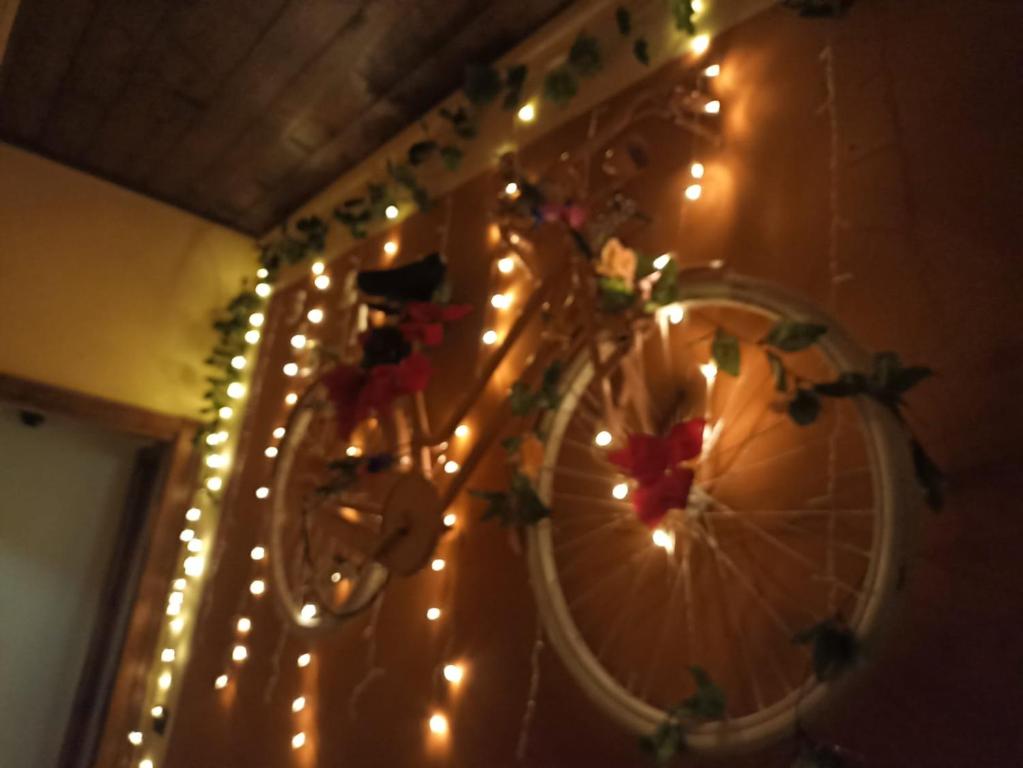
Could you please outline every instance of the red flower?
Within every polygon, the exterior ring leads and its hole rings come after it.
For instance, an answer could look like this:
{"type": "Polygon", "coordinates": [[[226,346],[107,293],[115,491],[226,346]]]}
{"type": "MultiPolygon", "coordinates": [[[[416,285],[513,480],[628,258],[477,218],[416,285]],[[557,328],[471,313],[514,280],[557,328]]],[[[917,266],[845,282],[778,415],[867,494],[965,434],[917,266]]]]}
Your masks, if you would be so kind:
{"type": "Polygon", "coordinates": [[[649,527],[654,527],[663,519],[670,509],[685,509],[694,477],[693,470],[686,468],[676,468],[664,474],[648,485],[640,485],[633,493],[633,505],[640,520],[649,527]]]}
{"type": "Polygon", "coordinates": [[[437,346],[443,341],[443,324],[459,320],[467,315],[472,309],[472,305],[444,305],[427,302],[410,302],[405,309],[405,316],[400,328],[406,339],[410,341],[418,341],[427,346],[437,346]]]}
{"type": "Polygon", "coordinates": [[[410,355],[397,366],[397,382],[402,394],[408,394],[421,391],[425,389],[432,375],[432,369],[429,359],[421,353],[415,352],[410,355]]]}
{"type": "Polygon", "coordinates": [[[365,372],[359,367],[341,364],[335,367],[322,376],[320,381],[326,387],[329,399],[334,406],[337,423],[337,430],[340,439],[347,440],[358,421],[357,408],[360,394],[366,379],[365,372]]]}
{"type": "Polygon", "coordinates": [[[695,418],[678,423],[674,426],[668,436],[670,459],[671,463],[675,464],[698,457],[702,450],[703,437],[706,424],[705,419],[695,418]]]}
{"type": "Polygon", "coordinates": [[[540,207],[539,212],[542,219],[548,222],[562,221],[572,229],[577,230],[583,226],[587,217],[586,208],[576,203],[559,204],[555,203],[545,203],[540,207]]]}
{"type": "Polygon", "coordinates": [[[669,458],[668,441],[663,438],[644,434],[629,434],[626,448],[608,454],[609,460],[642,485],[654,481],[664,473],[668,466],[669,458]]]}

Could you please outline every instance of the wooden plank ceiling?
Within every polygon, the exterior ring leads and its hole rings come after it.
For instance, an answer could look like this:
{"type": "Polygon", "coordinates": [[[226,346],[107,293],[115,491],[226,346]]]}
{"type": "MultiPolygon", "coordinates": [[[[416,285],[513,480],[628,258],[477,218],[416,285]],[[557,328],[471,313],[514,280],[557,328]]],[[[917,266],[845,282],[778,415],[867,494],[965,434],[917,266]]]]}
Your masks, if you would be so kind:
{"type": "Polygon", "coordinates": [[[248,233],[261,234],[460,85],[466,63],[494,59],[564,8],[571,0],[22,0],[0,76],[0,138],[248,233]]]}

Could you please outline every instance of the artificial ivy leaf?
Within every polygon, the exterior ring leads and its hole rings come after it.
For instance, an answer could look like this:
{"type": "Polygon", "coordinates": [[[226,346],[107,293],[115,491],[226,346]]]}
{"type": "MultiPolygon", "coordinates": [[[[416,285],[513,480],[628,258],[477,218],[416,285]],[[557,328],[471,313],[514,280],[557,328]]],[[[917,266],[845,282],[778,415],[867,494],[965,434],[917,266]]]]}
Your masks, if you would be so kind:
{"type": "Polygon", "coordinates": [[[473,115],[467,111],[462,105],[453,111],[447,108],[440,108],[438,115],[449,123],[454,131],[460,138],[467,139],[471,139],[475,137],[477,133],[477,128],[475,119],[473,115]]]}
{"type": "Polygon", "coordinates": [[[414,143],[409,149],[407,155],[408,161],[412,166],[416,166],[420,165],[428,159],[437,149],[437,143],[432,140],[424,140],[414,143]]]}
{"type": "Polygon", "coordinates": [[[716,331],[711,347],[712,358],[719,370],[734,376],[738,376],[740,369],[740,348],[738,339],[719,327],[716,331]]]}
{"type": "Polygon", "coordinates": [[[470,490],[469,495],[485,501],[487,505],[482,518],[483,520],[498,519],[504,524],[511,519],[511,505],[508,493],[504,492],[470,490]]]}
{"type": "Polygon", "coordinates": [[[511,411],[516,416],[526,416],[534,410],[538,403],[538,395],[530,391],[529,387],[520,381],[516,381],[511,388],[508,400],[511,411]]]}
{"type": "Polygon", "coordinates": [[[812,657],[814,673],[817,679],[822,682],[835,679],[856,662],[860,655],[859,641],[850,629],[836,618],[830,618],[796,634],[793,641],[798,644],[812,644],[812,657]]]}
{"type": "Polygon", "coordinates": [[[511,494],[514,500],[514,506],[517,524],[522,525],[532,525],[549,516],[550,511],[539,498],[529,478],[525,474],[517,473],[513,478],[511,486],[511,494]]]}
{"type": "Polygon", "coordinates": [[[518,451],[521,445],[523,438],[521,435],[513,435],[515,436],[510,436],[501,440],[501,445],[504,450],[509,453],[514,453],[518,451]]]}
{"type": "Polygon", "coordinates": [[[559,67],[548,73],[543,81],[543,94],[545,99],[560,106],[566,105],[576,94],[578,90],[578,84],[572,72],[566,67],[559,67]]]}
{"type": "Polygon", "coordinates": [[[521,95],[528,71],[528,66],[520,64],[508,68],[505,75],[505,85],[506,91],[502,106],[506,110],[513,110],[517,108],[521,100],[521,95]]]}
{"type": "Polygon", "coordinates": [[[631,15],[628,9],[623,6],[619,6],[616,10],[615,17],[618,30],[622,36],[628,36],[631,32],[631,15]]]}
{"type": "Polygon", "coordinates": [[[786,352],[795,352],[806,348],[816,342],[818,338],[826,332],[827,327],[820,324],[800,322],[786,319],[781,319],[774,325],[762,342],[786,352]]]}
{"type": "Polygon", "coordinates": [[[624,281],[619,278],[611,278],[603,277],[598,280],[598,298],[600,310],[609,313],[617,313],[629,309],[634,303],[635,295],[628,287],[624,281]]]}
{"type": "Polygon", "coordinates": [[[856,372],[844,372],[833,381],[814,384],[814,390],[817,394],[828,397],[850,397],[866,393],[869,389],[869,382],[863,374],[856,372]]]}
{"type": "Polygon", "coordinates": [[[561,397],[557,387],[563,368],[561,361],[555,360],[545,370],[543,374],[539,394],[542,406],[546,409],[555,409],[560,403],[561,397]]]}
{"type": "Polygon", "coordinates": [[[568,63],[581,77],[591,77],[602,69],[602,57],[597,37],[581,32],[574,41],[569,52],[568,63]]]}
{"type": "Polygon", "coordinates": [[[441,148],[440,153],[441,158],[447,170],[452,171],[456,170],[459,166],[463,157],[463,153],[461,149],[454,145],[447,145],[441,148]]]}
{"type": "Polygon", "coordinates": [[[923,491],[925,500],[929,507],[936,512],[942,509],[944,502],[944,494],[946,483],[945,475],[940,468],[929,456],[918,441],[914,437],[911,441],[912,456],[916,478],[923,491]]]}
{"type": "Polygon", "coordinates": [[[794,398],[789,402],[788,412],[793,421],[800,426],[805,426],[814,422],[818,417],[821,407],[820,399],[813,390],[804,388],[797,388],[794,398]]]}
{"type": "Polygon", "coordinates": [[[681,726],[677,721],[670,719],[658,726],[654,733],[641,738],[640,743],[642,749],[651,755],[657,766],[666,766],[678,755],[684,751],[685,744],[681,726]]]}
{"type": "Polygon", "coordinates": [[[428,191],[419,183],[415,173],[409,165],[402,163],[397,165],[388,163],[388,172],[397,184],[408,191],[417,207],[421,210],[429,210],[431,203],[428,191]]]}
{"type": "Polygon", "coordinates": [[[650,301],[661,307],[674,302],[678,299],[678,263],[672,258],[665,267],[660,271],[660,275],[657,281],[653,286],[650,293],[650,301]]]}
{"type": "Polygon", "coordinates": [[[650,62],[648,42],[643,36],[635,40],[632,49],[634,57],[642,64],[645,66],[649,66],[650,62]]]}
{"type": "Polygon", "coordinates": [[[466,66],[463,90],[466,96],[471,103],[477,106],[483,106],[493,101],[498,95],[502,88],[502,79],[497,69],[490,65],[470,64],[466,66]]]}
{"type": "Polygon", "coordinates": [[[675,24],[677,30],[684,31],[690,35],[695,34],[695,25],[693,21],[694,12],[692,0],[668,0],[670,8],[675,24]]]}
{"type": "Polygon", "coordinates": [[[775,383],[776,391],[783,392],[787,390],[787,373],[783,362],[777,354],[768,350],[766,353],[767,357],[775,383]]]}
{"type": "Polygon", "coordinates": [[[679,707],[680,713],[701,721],[717,720],[724,716],[726,707],[725,697],[722,691],[711,679],[707,672],[699,666],[692,666],[689,668],[697,687],[696,693],[684,700],[679,707]]]}

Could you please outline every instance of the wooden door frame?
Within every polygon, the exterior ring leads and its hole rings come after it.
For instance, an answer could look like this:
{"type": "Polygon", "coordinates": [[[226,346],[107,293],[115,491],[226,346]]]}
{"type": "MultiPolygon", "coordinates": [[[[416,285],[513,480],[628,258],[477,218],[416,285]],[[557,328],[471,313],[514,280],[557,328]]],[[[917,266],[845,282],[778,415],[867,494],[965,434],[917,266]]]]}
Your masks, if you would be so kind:
{"type": "Polygon", "coordinates": [[[178,532],[195,487],[198,455],[195,444],[198,422],[0,373],[0,401],[21,410],[68,417],[124,435],[151,440],[137,455],[110,565],[106,574],[100,608],[64,735],[58,768],[86,768],[113,764],[126,742],[127,733],[137,726],[148,674],[163,619],[163,603],[176,568],[179,548],[178,532]]]}

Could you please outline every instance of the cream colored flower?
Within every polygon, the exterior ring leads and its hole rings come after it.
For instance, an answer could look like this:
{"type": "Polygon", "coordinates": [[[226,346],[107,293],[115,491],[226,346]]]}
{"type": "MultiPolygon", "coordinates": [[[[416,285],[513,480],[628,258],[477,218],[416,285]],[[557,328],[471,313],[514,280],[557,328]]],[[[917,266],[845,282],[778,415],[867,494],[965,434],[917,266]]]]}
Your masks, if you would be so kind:
{"type": "Polygon", "coordinates": [[[610,238],[602,248],[600,259],[596,267],[596,272],[604,277],[620,279],[631,290],[634,284],[637,260],[635,251],[626,247],[616,238],[610,238]]]}

